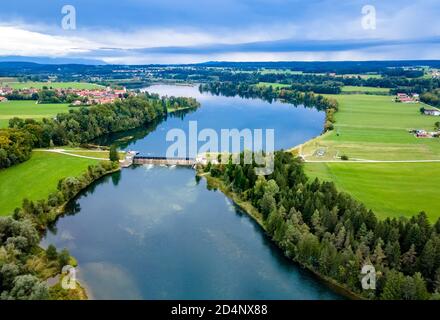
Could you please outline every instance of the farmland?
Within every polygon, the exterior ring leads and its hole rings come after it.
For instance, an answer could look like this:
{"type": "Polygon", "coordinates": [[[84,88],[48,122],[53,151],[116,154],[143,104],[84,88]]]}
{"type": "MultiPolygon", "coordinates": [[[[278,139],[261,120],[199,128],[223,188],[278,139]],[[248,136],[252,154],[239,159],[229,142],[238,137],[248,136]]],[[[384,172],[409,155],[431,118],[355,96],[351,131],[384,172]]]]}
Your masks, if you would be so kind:
{"type": "Polygon", "coordinates": [[[267,82],[262,82],[258,83],[258,86],[262,87],[263,86],[272,86],[274,90],[275,89],[290,87],[290,85],[288,84],[273,83],[267,82]]]}
{"type": "Polygon", "coordinates": [[[0,128],[8,127],[8,120],[14,117],[38,119],[46,118],[50,118],[55,116],[59,113],[63,113],[68,112],[69,106],[68,104],[36,104],[36,101],[30,100],[25,100],[21,101],[16,100],[0,103],[0,128]]]}
{"type": "Polygon", "coordinates": [[[410,129],[418,129],[433,130],[436,117],[422,116],[419,111],[421,104],[408,104],[394,103],[392,96],[360,95],[359,94],[331,96],[339,101],[340,109],[336,114],[335,129],[305,144],[300,150],[307,161],[305,168],[309,176],[333,181],[339,189],[349,193],[373,210],[382,218],[387,217],[410,216],[425,210],[433,222],[440,214],[440,205],[438,201],[438,186],[440,182],[440,162],[379,162],[375,163],[361,162],[366,160],[389,161],[419,161],[440,160],[440,141],[436,139],[419,139],[408,133],[410,129]],[[351,162],[342,162],[339,157],[345,154],[351,162]]]}
{"type": "Polygon", "coordinates": [[[347,192],[373,210],[380,218],[405,216],[410,217],[423,210],[427,212],[429,218],[433,223],[440,215],[440,203],[438,199],[438,187],[440,183],[440,163],[340,163],[307,163],[306,168],[308,175],[313,178],[317,177],[322,180],[330,180],[334,182],[339,190],[347,192]]]}
{"type": "Polygon", "coordinates": [[[408,132],[413,129],[423,129],[432,131],[437,118],[421,115],[419,110],[422,105],[418,104],[407,104],[395,103],[392,96],[361,95],[354,94],[352,95],[328,95],[339,101],[339,110],[336,114],[336,121],[334,130],[305,144],[302,148],[302,152],[308,160],[335,160],[338,156],[345,155],[352,159],[375,160],[440,160],[440,141],[436,139],[419,139],[408,132]],[[315,152],[319,149],[325,150],[325,156],[316,158],[315,152]]]}
{"type": "Polygon", "coordinates": [[[342,93],[371,93],[380,94],[378,93],[388,94],[390,90],[389,88],[370,87],[362,86],[343,86],[342,89],[342,93]]]}
{"type": "Polygon", "coordinates": [[[103,88],[102,86],[95,84],[83,82],[15,82],[5,81],[0,83],[0,87],[9,87],[13,89],[31,89],[29,88],[41,89],[45,87],[56,89],[58,88],[63,89],[71,88],[74,89],[96,89],[103,88]]]}
{"type": "Polygon", "coordinates": [[[58,181],[63,178],[73,176],[78,176],[86,170],[88,166],[100,162],[96,160],[88,159],[53,153],[38,151],[34,151],[30,160],[7,169],[0,170],[0,216],[10,214],[16,207],[20,207],[24,198],[31,200],[39,200],[46,199],[50,193],[56,191],[58,181]]]}

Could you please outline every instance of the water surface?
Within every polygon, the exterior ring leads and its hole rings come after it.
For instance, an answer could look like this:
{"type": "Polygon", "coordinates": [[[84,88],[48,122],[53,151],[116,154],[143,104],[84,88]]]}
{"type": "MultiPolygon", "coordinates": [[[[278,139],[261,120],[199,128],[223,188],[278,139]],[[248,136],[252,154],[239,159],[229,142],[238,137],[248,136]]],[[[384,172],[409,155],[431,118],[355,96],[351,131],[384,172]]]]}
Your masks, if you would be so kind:
{"type": "MultiPolygon", "coordinates": [[[[208,190],[204,179],[197,183],[193,169],[184,167],[134,166],[102,179],[88,188],[68,206],[67,215],[59,220],[43,241],[43,245],[54,244],[60,249],[66,247],[79,262],[79,276],[87,286],[92,297],[98,299],[336,299],[341,298],[323,285],[314,277],[284,257],[252,219],[240,210],[220,192],[208,190]]],[[[312,109],[297,108],[281,103],[270,104],[261,100],[219,97],[198,93],[197,89],[188,87],[154,86],[152,90],[165,94],[196,96],[202,104],[201,108],[183,118],[172,118],[144,129],[124,133],[133,137],[132,141],[121,143],[120,147],[138,150],[145,154],[162,155],[167,146],[163,135],[169,128],[180,127],[184,129],[190,120],[198,120],[201,127],[228,128],[274,128],[276,132],[276,147],[285,149],[319,134],[321,130],[324,114],[312,109]]],[[[107,137],[107,143],[120,138],[120,134],[107,137]]]]}

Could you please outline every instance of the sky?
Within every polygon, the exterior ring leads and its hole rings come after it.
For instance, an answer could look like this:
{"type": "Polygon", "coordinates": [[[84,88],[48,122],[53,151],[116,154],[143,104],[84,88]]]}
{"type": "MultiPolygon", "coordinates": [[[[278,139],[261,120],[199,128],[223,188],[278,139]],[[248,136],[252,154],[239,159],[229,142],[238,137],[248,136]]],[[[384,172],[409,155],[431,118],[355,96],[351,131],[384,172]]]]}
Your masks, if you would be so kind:
{"type": "Polygon", "coordinates": [[[16,0],[2,2],[0,12],[0,57],[10,56],[90,59],[115,64],[141,64],[160,63],[169,64],[194,63],[210,61],[312,61],[440,59],[440,0],[381,0],[375,1],[341,0],[126,0],[16,0]]]}

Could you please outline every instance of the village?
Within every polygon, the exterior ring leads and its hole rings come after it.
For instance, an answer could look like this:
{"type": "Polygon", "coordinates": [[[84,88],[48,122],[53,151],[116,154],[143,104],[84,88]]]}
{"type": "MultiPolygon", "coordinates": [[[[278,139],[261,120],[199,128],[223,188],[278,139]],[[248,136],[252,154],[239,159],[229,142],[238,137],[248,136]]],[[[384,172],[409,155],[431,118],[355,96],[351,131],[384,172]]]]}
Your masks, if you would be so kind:
{"type": "MultiPolygon", "coordinates": [[[[55,92],[56,96],[66,96],[70,95],[74,98],[71,102],[71,106],[77,106],[103,104],[112,103],[117,100],[126,98],[134,93],[128,93],[126,88],[117,89],[109,87],[105,87],[97,89],[54,88],[48,89],[55,92]]],[[[38,100],[38,96],[41,91],[47,89],[28,88],[20,89],[16,89],[9,87],[0,87],[0,103],[8,101],[8,97],[15,95],[25,96],[29,99],[26,100],[38,100]]],[[[13,97],[11,100],[15,100],[13,97]]]]}

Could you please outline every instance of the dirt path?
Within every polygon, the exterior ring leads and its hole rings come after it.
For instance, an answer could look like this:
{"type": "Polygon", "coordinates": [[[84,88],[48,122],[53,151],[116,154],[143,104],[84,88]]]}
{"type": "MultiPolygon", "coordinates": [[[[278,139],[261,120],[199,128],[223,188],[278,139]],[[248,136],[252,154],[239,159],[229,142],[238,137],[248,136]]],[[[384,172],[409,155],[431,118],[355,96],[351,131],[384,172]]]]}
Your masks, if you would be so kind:
{"type": "Polygon", "coordinates": [[[33,151],[48,152],[49,152],[61,154],[70,156],[88,159],[95,160],[105,161],[109,161],[109,159],[103,158],[92,157],[88,156],[73,154],[63,149],[37,149],[33,151]]]}

